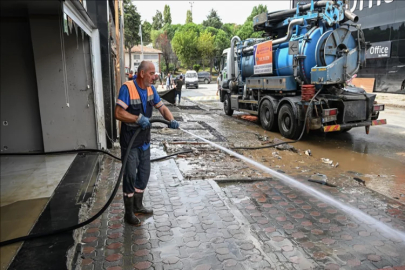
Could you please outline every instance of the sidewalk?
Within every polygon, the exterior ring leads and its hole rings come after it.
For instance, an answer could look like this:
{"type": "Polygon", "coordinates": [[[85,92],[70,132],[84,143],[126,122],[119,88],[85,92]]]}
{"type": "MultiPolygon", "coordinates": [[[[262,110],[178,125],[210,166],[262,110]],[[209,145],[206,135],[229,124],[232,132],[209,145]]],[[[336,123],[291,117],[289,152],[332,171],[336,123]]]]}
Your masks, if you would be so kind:
{"type": "MultiPolygon", "coordinates": [[[[397,239],[391,239],[368,225],[302,192],[291,188],[276,180],[238,184],[219,185],[213,181],[184,181],[174,160],[169,160],[153,163],[150,180],[145,196],[147,205],[152,206],[155,212],[153,216],[140,216],[143,225],[136,227],[124,224],[123,215],[122,189],[117,195],[113,203],[105,213],[88,227],[81,240],[84,244],[81,257],[78,262],[78,268],[87,269],[231,269],[375,269],[386,267],[404,266],[396,269],[405,269],[404,243],[397,239]]],[[[351,203],[379,220],[404,231],[405,206],[379,196],[365,189],[339,190],[323,187],[324,191],[344,201],[351,203]]],[[[107,158],[105,162],[92,212],[94,214],[101,208],[112,190],[113,181],[118,175],[121,164],[107,158]]],[[[152,157],[166,155],[161,148],[152,148],[152,157]]]]}
{"type": "Polygon", "coordinates": [[[400,94],[382,93],[376,92],[373,94],[377,94],[376,100],[379,103],[385,104],[386,106],[390,107],[405,108],[405,94],[400,94]]]}

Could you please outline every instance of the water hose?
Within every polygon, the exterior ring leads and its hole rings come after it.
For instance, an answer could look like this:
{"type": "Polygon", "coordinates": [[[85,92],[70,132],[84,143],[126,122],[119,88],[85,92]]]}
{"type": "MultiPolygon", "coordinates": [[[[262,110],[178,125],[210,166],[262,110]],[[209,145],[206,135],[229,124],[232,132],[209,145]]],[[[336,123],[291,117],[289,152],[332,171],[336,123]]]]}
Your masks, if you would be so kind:
{"type": "MultiPolygon", "coordinates": [[[[129,153],[132,146],[141,129],[137,129],[133,135],[128,145],[128,149],[125,153],[125,155],[122,161],[122,166],[116,183],[113,191],[105,205],[92,217],[85,221],[75,225],[60,229],[48,232],[29,235],[8,240],[0,242],[0,247],[23,241],[26,241],[55,235],[75,230],[89,224],[98,218],[107,209],[113,200],[119,188],[122,177],[125,170],[128,159],[129,153]]],[[[157,122],[169,125],[169,121],[164,120],[160,119],[151,119],[150,122],[151,124],[157,122]]],[[[84,149],[82,150],[76,150],[66,151],[54,152],[52,153],[71,152],[71,153],[85,151],[84,149]]],[[[105,151],[101,150],[88,152],[102,152],[108,154],[114,158],[119,159],[118,157],[112,155],[105,151]]],[[[168,156],[164,156],[150,161],[160,160],[168,156]]],[[[31,153],[31,154],[44,154],[42,153],[31,153]]],[[[28,152],[26,155],[31,155],[28,152]]],[[[24,155],[22,154],[14,154],[17,155],[24,155]]],[[[13,155],[12,153],[7,155],[13,155]]]]}

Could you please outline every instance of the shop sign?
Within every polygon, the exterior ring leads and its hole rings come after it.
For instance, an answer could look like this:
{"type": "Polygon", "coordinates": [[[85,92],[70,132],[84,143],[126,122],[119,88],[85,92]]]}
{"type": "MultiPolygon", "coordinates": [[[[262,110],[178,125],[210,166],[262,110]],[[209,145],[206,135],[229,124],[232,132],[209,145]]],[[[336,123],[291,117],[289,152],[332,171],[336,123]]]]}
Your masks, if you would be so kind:
{"type": "Polygon", "coordinates": [[[382,58],[389,58],[391,55],[391,41],[384,41],[386,42],[382,42],[372,43],[370,48],[366,51],[366,57],[367,59],[382,58]]]}

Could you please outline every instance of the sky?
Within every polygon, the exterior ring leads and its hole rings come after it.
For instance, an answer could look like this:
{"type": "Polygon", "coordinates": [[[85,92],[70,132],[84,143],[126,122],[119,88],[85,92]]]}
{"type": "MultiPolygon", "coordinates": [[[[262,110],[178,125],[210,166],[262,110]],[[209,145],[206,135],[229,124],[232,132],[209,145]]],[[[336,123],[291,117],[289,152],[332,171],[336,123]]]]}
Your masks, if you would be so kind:
{"type": "Polygon", "coordinates": [[[250,15],[254,6],[258,6],[259,4],[266,5],[269,12],[279,10],[290,9],[290,0],[274,1],[275,0],[267,1],[257,1],[247,0],[243,1],[131,1],[137,8],[138,13],[141,15],[142,22],[146,20],[152,24],[152,17],[156,14],[156,10],[158,10],[163,14],[164,7],[166,4],[170,6],[172,20],[172,24],[185,24],[187,11],[192,6],[188,3],[193,2],[192,10],[193,16],[193,22],[200,25],[206,18],[212,8],[216,10],[223,23],[230,23],[243,24],[248,16],[250,15]]]}

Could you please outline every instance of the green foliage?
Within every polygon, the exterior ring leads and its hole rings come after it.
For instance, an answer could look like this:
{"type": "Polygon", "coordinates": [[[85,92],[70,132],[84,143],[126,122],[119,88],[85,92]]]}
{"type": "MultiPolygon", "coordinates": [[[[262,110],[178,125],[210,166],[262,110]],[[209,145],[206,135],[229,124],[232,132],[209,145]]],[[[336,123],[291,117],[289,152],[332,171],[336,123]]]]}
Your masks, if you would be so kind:
{"type": "Polygon", "coordinates": [[[152,19],[153,20],[152,23],[152,29],[157,30],[161,29],[163,26],[163,18],[162,13],[158,10],[156,10],[156,14],[155,15],[152,19]]]}
{"type": "Polygon", "coordinates": [[[165,5],[163,14],[164,18],[164,24],[166,25],[170,25],[172,22],[171,14],[170,10],[170,6],[169,5],[165,5]]]}
{"type": "Polygon", "coordinates": [[[124,33],[124,45],[129,51],[129,62],[130,60],[129,65],[130,68],[132,64],[131,53],[131,48],[136,45],[140,43],[139,30],[139,25],[141,24],[140,15],[137,11],[136,6],[133,5],[130,0],[124,0],[124,26],[125,24],[124,33]]]}
{"type": "Polygon", "coordinates": [[[215,55],[217,56],[221,56],[224,49],[230,47],[230,39],[226,32],[222,30],[219,30],[215,38],[215,43],[214,41],[215,47],[215,55]]]}
{"type": "Polygon", "coordinates": [[[198,64],[195,64],[194,63],[193,68],[197,73],[200,69],[200,65],[198,64]]]}
{"type": "Polygon", "coordinates": [[[190,22],[192,23],[185,24],[181,26],[180,25],[179,31],[184,32],[192,32],[196,34],[197,36],[198,37],[203,30],[203,26],[202,25],[198,25],[194,23],[190,22]]]}
{"type": "Polygon", "coordinates": [[[152,26],[150,22],[145,21],[142,23],[142,27],[143,43],[145,44],[149,44],[151,41],[151,36],[152,26]]]}
{"type": "Polygon", "coordinates": [[[217,29],[213,27],[206,27],[204,31],[210,33],[214,36],[216,36],[219,30],[220,29],[217,29]]]}
{"type": "Polygon", "coordinates": [[[255,6],[252,10],[251,15],[246,19],[245,23],[249,21],[252,22],[253,22],[253,18],[257,15],[262,14],[260,13],[266,12],[266,13],[268,12],[267,7],[265,4],[264,6],[260,4],[259,6],[255,6]]]}
{"type": "Polygon", "coordinates": [[[237,29],[238,31],[239,26],[235,24],[231,23],[225,23],[227,24],[222,24],[224,25],[220,28],[224,31],[225,31],[228,36],[231,37],[235,36],[237,29]]]}
{"type": "Polygon", "coordinates": [[[237,30],[236,35],[240,37],[243,41],[244,40],[248,38],[258,38],[262,37],[263,31],[259,32],[254,32],[253,27],[253,17],[264,12],[267,12],[267,6],[259,5],[260,6],[255,6],[252,11],[250,16],[246,19],[245,23],[237,30]]]}
{"type": "Polygon", "coordinates": [[[198,35],[195,31],[189,30],[180,29],[180,30],[176,32],[172,40],[172,47],[177,56],[185,67],[191,67],[194,60],[198,58],[198,35]]]}
{"type": "Polygon", "coordinates": [[[163,33],[165,31],[161,29],[160,30],[156,30],[152,29],[151,31],[150,38],[151,36],[151,41],[154,47],[156,46],[156,41],[159,35],[163,33]]]}
{"type": "Polygon", "coordinates": [[[193,22],[192,15],[191,11],[189,10],[187,10],[186,20],[186,24],[191,23],[193,22]]]}
{"type": "Polygon", "coordinates": [[[214,45],[215,37],[208,31],[204,31],[206,32],[201,33],[198,39],[198,49],[203,59],[204,65],[208,65],[210,62],[215,53],[215,43],[214,45]]]}
{"type": "Polygon", "coordinates": [[[177,70],[177,69],[173,63],[169,63],[168,66],[164,60],[163,59],[160,63],[160,67],[161,71],[167,74],[169,72],[173,72],[177,70]]]}
{"type": "Polygon", "coordinates": [[[172,40],[176,31],[183,25],[177,24],[175,25],[167,24],[163,27],[163,30],[167,33],[169,40],[172,40]]]}
{"type": "Polygon", "coordinates": [[[206,27],[211,27],[219,29],[222,27],[222,23],[221,19],[218,15],[216,11],[213,9],[211,9],[211,10],[208,16],[207,15],[207,20],[204,20],[202,24],[206,27]]]}

